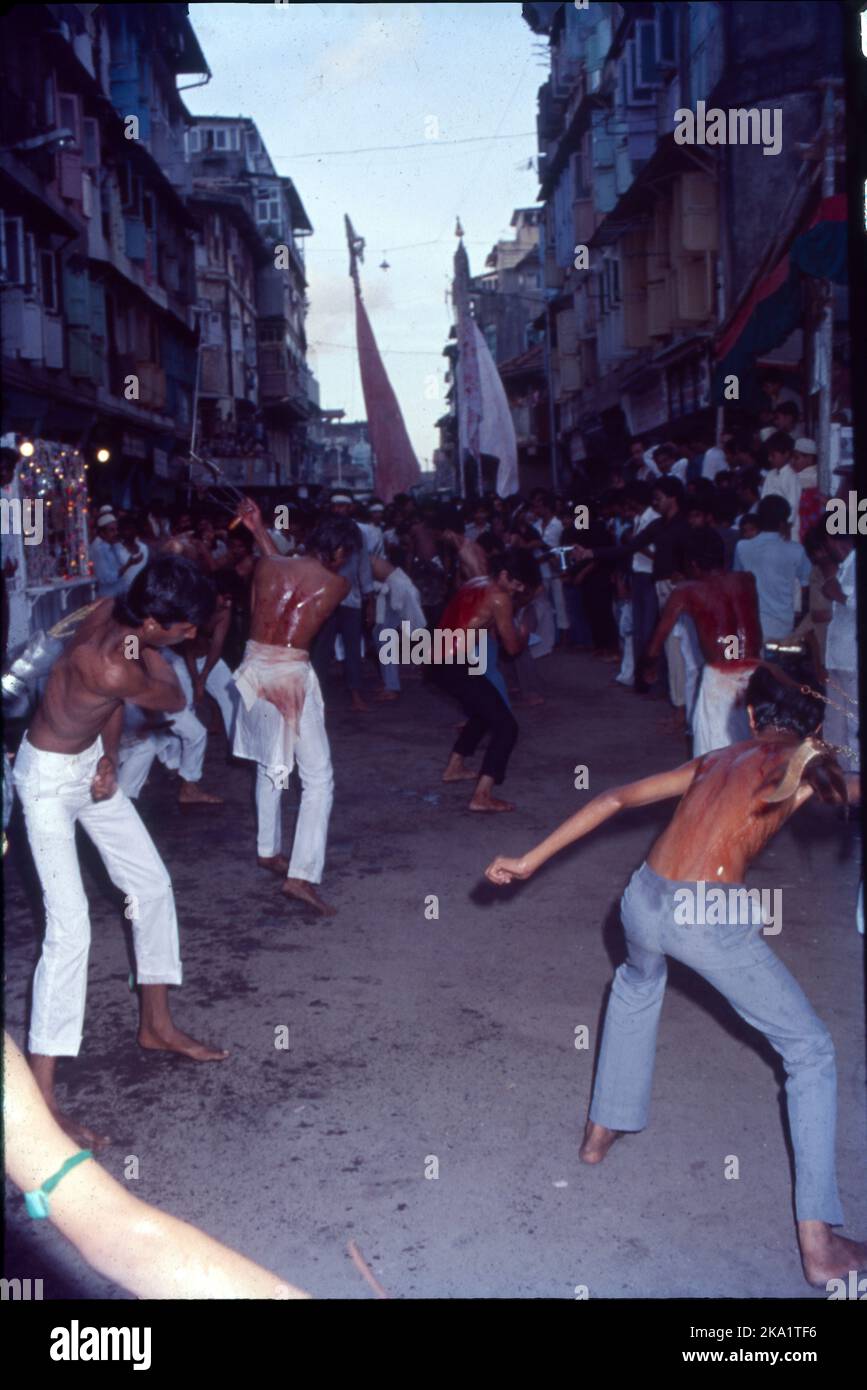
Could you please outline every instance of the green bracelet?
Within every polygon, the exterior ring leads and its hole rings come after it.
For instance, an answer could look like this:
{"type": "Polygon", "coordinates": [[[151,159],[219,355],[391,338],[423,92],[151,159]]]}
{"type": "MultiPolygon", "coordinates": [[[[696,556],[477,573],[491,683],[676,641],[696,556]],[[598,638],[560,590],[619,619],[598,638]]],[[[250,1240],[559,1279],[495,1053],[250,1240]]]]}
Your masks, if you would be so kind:
{"type": "Polygon", "coordinates": [[[34,1219],[47,1218],[49,1214],[48,1196],[57,1186],[64,1176],[76,1166],[85,1160],[94,1156],[91,1150],[82,1150],[68,1159],[57,1172],[44,1182],[41,1187],[24,1194],[25,1205],[29,1216],[34,1219]]]}

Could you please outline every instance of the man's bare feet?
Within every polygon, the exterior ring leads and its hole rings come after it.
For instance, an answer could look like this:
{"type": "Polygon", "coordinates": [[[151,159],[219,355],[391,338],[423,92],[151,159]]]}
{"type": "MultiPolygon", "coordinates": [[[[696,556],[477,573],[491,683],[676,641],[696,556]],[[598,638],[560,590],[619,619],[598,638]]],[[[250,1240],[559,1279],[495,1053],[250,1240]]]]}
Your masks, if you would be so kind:
{"type": "Polygon", "coordinates": [[[324,901],[316,891],[314,885],[307,881],[295,878],[287,878],[282,887],[282,892],[286,895],[301,901],[311,906],[323,916],[336,916],[337,909],[324,901]]]}
{"type": "Polygon", "coordinates": [[[392,691],[385,689],[381,689],[374,697],[375,702],[393,702],[399,700],[400,696],[400,692],[392,691]]]}
{"type": "Polygon", "coordinates": [[[510,812],[516,809],[516,804],[495,797],[489,792],[481,793],[477,791],[468,805],[469,810],[475,812],[510,812]]]}
{"type": "Polygon", "coordinates": [[[816,1287],[824,1288],[829,1280],[836,1278],[846,1279],[849,1272],[867,1270],[867,1243],[855,1241],[835,1234],[830,1226],[821,1221],[798,1221],[798,1233],[803,1269],[807,1282],[816,1287]]]}
{"type": "Polygon", "coordinates": [[[228,1051],[211,1047],[198,1041],[171,1025],[159,1032],[141,1025],[138,1035],[138,1043],[145,1050],[165,1051],[172,1052],[197,1062],[204,1062],[225,1060],[229,1055],[228,1051]]]}
{"type": "Polygon", "coordinates": [[[353,712],[369,712],[369,707],[357,691],[353,691],[351,697],[350,707],[353,712]]]}
{"type": "Polygon", "coordinates": [[[623,1135],[623,1131],[612,1130],[588,1120],[586,1124],[583,1141],[579,1151],[579,1157],[585,1164],[594,1165],[601,1163],[607,1155],[614,1142],[623,1135]]]}
{"type": "Polygon", "coordinates": [[[205,792],[198,783],[187,782],[182,780],[181,786],[178,796],[178,804],[183,805],[224,805],[224,799],[216,795],[205,792]]]}
{"type": "Polygon", "coordinates": [[[452,753],[441,780],[446,783],[468,780],[476,780],[478,776],[477,772],[467,769],[462,756],[452,753]]]}
{"type": "Polygon", "coordinates": [[[107,1135],[97,1133],[60,1110],[57,1104],[54,1087],[57,1058],[52,1055],[31,1053],[29,1060],[32,1073],[44,1101],[52,1116],[60,1127],[79,1147],[96,1150],[104,1148],[112,1142],[111,1138],[107,1135]]]}
{"type": "Polygon", "coordinates": [[[53,1117],[58,1125],[79,1148],[99,1151],[109,1146],[112,1142],[111,1136],[98,1133],[78,1122],[52,1105],[49,1108],[53,1117]]]}
{"type": "Polygon", "coordinates": [[[270,857],[257,857],[257,864],[260,868],[273,873],[283,878],[288,874],[289,862],[287,858],[283,855],[277,855],[270,857]]]}

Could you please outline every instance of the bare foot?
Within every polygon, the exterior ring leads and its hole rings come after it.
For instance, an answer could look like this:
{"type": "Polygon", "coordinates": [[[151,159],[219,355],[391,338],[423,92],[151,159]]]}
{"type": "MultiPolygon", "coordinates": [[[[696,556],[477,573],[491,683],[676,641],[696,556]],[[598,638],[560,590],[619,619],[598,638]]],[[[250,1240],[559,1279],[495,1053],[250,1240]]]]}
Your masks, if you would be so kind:
{"type": "Polygon", "coordinates": [[[229,1054],[226,1050],[212,1048],[190,1037],[172,1025],[168,1025],[163,1032],[158,1033],[150,1028],[141,1027],[138,1036],[138,1043],[144,1050],[150,1050],[174,1052],[191,1060],[199,1062],[218,1061],[226,1059],[229,1054]]]}
{"type": "Polygon", "coordinates": [[[614,1142],[621,1137],[623,1132],[612,1130],[588,1120],[585,1129],[583,1141],[578,1155],[585,1164],[594,1165],[601,1163],[607,1155],[614,1142]]]}
{"type": "Polygon", "coordinates": [[[276,855],[271,857],[257,857],[257,863],[259,867],[275,874],[281,877],[285,877],[288,873],[289,863],[288,859],[282,855],[276,855]]]}
{"type": "Polygon", "coordinates": [[[400,697],[400,692],[383,689],[374,696],[375,702],[390,702],[397,701],[400,697]]]}
{"type": "Polygon", "coordinates": [[[224,799],[216,795],[205,792],[198,783],[182,782],[177,801],[182,805],[224,805],[224,799]]]}
{"type": "Polygon", "coordinates": [[[835,1278],[845,1279],[850,1271],[858,1272],[867,1269],[867,1243],[855,1241],[835,1234],[827,1223],[816,1221],[802,1221],[797,1223],[803,1269],[807,1282],[816,1287],[825,1287],[828,1281],[835,1278]]]}
{"type": "Polygon", "coordinates": [[[481,793],[477,792],[470,801],[468,809],[474,812],[510,812],[516,809],[516,804],[494,797],[490,792],[481,793]]]}
{"type": "Polygon", "coordinates": [[[456,782],[466,780],[477,780],[479,773],[467,769],[462,755],[453,752],[450,756],[442,777],[444,783],[456,782]]]}
{"type": "Polygon", "coordinates": [[[110,1136],[98,1133],[78,1122],[52,1105],[50,1108],[52,1116],[60,1127],[80,1149],[102,1150],[112,1143],[110,1136]]]}
{"type": "Polygon", "coordinates": [[[311,906],[323,916],[335,916],[338,909],[324,902],[310,882],[295,878],[287,878],[283,885],[282,892],[311,906]]]}
{"type": "Polygon", "coordinates": [[[353,712],[369,712],[369,707],[364,701],[358,692],[352,692],[350,707],[353,712]]]}

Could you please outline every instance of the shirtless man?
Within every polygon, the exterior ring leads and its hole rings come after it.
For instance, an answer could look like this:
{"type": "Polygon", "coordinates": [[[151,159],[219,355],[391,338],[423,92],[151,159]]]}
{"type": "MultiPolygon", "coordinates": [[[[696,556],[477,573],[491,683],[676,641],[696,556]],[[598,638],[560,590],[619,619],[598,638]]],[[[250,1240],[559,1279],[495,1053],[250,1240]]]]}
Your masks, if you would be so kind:
{"type": "Polygon", "coordinates": [[[282,892],[309,905],[325,916],[337,911],[324,902],[313,886],[321,882],[333,791],[333,775],[320,686],[310,660],[310,647],[319,630],[350,591],[349,581],[337,573],[361,543],[361,532],[349,518],[331,517],[312,532],[305,557],[279,555],[256,504],[248,499],[239,504],[238,515],[253,536],[262,554],[253,574],[251,637],[235,679],[241,698],[235,729],[234,754],[256,762],[257,853],[259,866],[284,878],[282,892]],[[281,794],[296,761],[301,781],[302,792],[291,862],[282,855],[281,794]]]}
{"type": "Polygon", "coordinates": [[[749,925],[732,922],[687,926],[680,906],[684,890],[698,894],[724,883],[740,890],[747,867],[795,811],[817,791],[823,800],[845,800],[847,792],[858,795],[857,778],[845,779],[825,746],[809,737],[822,719],[822,704],[762,665],[753,673],[745,694],[754,738],[595,797],[523,858],[496,858],[485,873],[497,885],[530,877],[544,862],[622,810],[680,797],[672,820],[630,882],[621,904],[628,954],[615,976],[607,1011],[593,1095],[580,1156],[588,1164],[600,1164],[619,1135],[642,1130],[647,1124],[658,1025],[666,983],[666,954],[692,967],[724,995],[741,1017],[764,1034],[784,1061],[789,1124],[795,1159],[795,1201],[798,1236],[805,1278],[817,1287],[867,1264],[867,1246],[834,1234],[831,1228],[843,1224],[835,1167],[836,1076],[833,1041],[801,989],[765,940],[759,913],[749,925]]]}
{"type": "Polygon", "coordinates": [[[491,576],[474,578],[459,589],[446,608],[439,622],[443,631],[461,633],[466,651],[465,634],[473,630],[487,631],[487,668],[484,675],[471,674],[466,664],[434,664],[431,675],[437,685],[458,700],[468,718],[455,743],[442,778],[443,782],[473,781],[477,782],[468,807],[472,812],[503,812],[515,810],[514,804],[495,797],[492,790],[504,780],[507,764],[518,737],[518,725],[510,710],[502,675],[497,668],[496,655],[498,641],[509,656],[519,655],[527,643],[527,631],[515,628],[513,599],[524,604],[539,584],[538,567],[527,551],[516,551],[491,558],[491,576]],[[486,732],[492,734],[478,774],[465,766],[465,758],[473,755],[486,732]]]}
{"type": "MultiPolygon", "coordinates": [[[[724,572],[722,544],[714,537],[718,544],[702,544],[700,538],[686,548],[685,558],[688,580],[677,585],[666,602],[643,661],[643,679],[654,684],[658,657],[679,621],[685,618],[692,622],[704,665],[696,682],[697,672],[694,660],[686,659],[686,713],[693,735],[693,752],[695,757],[750,736],[745,708],[738,704],[761,655],[762,640],[755,578],[748,572],[724,572]]],[[[686,658],[692,656],[687,642],[686,658]]]]}
{"type": "Polygon", "coordinates": [[[176,1052],[195,1061],[223,1060],[228,1054],[198,1042],[175,1027],[168,1007],[168,986],[182,983],[177,923],[170,879],[143,823],[115,779],[125,700],[151,711],[178,712],[185,706],[183,691],[160,650],[195,635],[197,625],[207,619],[215,602],[209,582],[190,564],[173,557],[157,559],[137,576],[127,594],[95,604],[52,669],[42,701],[15,757],[14,780],[25,814],[29,844],[45,896],[46,934],[34,982],[29,1048],[34,1076],[55,1118],[75,1141],[85,1147],[101,1147],[110,1142],[60,1113],[54,1095],[56,1057],[78,1055],[84,1018],[90,931],[89,915],[75,848],[75,824],[80,823],[96,846],[114,884],[126,894],[131,920],[141,1007],[138,1041],[144,1049],[176,1052]]]}

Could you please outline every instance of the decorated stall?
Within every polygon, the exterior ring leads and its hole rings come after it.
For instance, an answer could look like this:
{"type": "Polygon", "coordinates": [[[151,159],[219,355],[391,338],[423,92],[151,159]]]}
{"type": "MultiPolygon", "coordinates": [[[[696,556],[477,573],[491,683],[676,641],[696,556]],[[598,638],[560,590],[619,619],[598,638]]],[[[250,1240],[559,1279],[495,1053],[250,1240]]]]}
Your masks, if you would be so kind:
{"type": "Polygon", "coordinates": [[[39,439],[20,441],[6,436],[2,444],[14,447],[18,456],[11,479],[0,491],[3,501],[3,562],[9,608],[8,656],[37,632],[51,628],[63,615],[89,602],[96,592],[89,559],[87,466],[80,451],[70,445],[39,439]]]}

